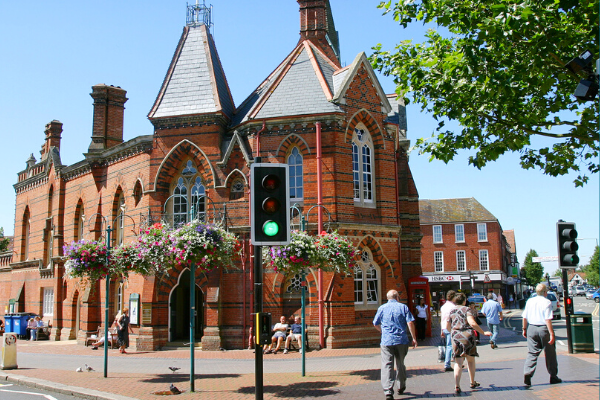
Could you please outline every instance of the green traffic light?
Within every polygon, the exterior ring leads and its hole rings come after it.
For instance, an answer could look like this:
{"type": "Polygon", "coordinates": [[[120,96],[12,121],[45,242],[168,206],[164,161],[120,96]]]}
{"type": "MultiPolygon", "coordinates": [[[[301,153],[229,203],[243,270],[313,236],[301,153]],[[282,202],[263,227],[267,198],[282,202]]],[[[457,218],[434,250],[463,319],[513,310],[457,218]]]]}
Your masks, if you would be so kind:
{"type": "Polygon", "coordinates": [[[263,228],[263,233],[266,235],[271,237],[277,235],[279,231],[279,226],[276,222],[272,221],[268,221],[264,223],[263,228]]]}

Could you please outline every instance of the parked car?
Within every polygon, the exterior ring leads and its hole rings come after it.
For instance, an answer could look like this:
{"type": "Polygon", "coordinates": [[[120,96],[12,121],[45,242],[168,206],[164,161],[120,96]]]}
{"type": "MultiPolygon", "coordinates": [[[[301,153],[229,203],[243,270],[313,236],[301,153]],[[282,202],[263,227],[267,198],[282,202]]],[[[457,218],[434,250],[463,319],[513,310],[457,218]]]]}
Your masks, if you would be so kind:
{"type": "Polygon", "coordinates": [[[575,294],[575,287],[571,286],[568,289],[568,295],[570,296],[574,296],[575,294]]]}
{"type": "Polygon", "coordinates": [[[590,300],[590,298],[591,300],[593,295],[596,291],[596,289],[587,289],[586,292],[586,299],[590,300]]]}
{"type": "Polygon", "coordinates": [[[594,300],[596,303],[600,303],[600,289],[598,289],[592,293],[590,297],[587,297],[587,294],[586,297],[588,299],[594,300]]]}
{"type": "Polygon", "coordinates": [[[486,300],[485,296],[477,294],[475,294],[467,298],[468,303],[474,303],[476,309],[478,313],[478,317],[485,317],[481,312],[482,307],[486,300]]]}
{"type": "Polygon", "coordinates": [[[576,286],[575,289],[575,293],[573,293],[577,296],[585,296],[586,292],[586,290],[584,286],[576,286]]]}
{"type": "MultiPolygon", "coordinates": [[[[557,297],[556,293],[548,291],[546,298],[551,301],[552,305],[553,319],[557,320],[561,320],[560,304],[557,297]]],[[[536,297],[538,295],[535,293],[533,293],[530,298],[536,297]]]]}

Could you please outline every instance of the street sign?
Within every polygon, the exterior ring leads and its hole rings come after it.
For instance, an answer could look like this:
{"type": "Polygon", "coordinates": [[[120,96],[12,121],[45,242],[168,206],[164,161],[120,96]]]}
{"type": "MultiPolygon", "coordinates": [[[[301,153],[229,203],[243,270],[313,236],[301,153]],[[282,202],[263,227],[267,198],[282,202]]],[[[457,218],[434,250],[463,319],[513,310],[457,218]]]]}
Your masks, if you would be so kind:
{"type": "Polygon", "coordinates": [[[558,256],[547,256],[545,257],[534,257],[532,258],[532,262],[549,262],[558,261],[558,256]]]}

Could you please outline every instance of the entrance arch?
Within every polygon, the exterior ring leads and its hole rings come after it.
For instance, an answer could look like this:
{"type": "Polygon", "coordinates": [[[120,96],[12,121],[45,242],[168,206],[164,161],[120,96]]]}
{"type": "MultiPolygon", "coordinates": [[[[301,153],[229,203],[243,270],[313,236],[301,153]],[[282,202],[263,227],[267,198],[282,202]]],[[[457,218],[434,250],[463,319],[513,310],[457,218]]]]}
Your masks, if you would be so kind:
{"type": "MultiPolygon", "coordinates": [[[[189,341],[190,337],[190,270],[186,268],[181,273],[177,285],[172,289],[169,299],[169,341],[173,342],[184,341],[189,341]]],[[[195,323],[195,341],[200,341],[203,335],[204,315],[204,298],[201,289],[195,284],[195,308],[196,312],[195,323]]]]}

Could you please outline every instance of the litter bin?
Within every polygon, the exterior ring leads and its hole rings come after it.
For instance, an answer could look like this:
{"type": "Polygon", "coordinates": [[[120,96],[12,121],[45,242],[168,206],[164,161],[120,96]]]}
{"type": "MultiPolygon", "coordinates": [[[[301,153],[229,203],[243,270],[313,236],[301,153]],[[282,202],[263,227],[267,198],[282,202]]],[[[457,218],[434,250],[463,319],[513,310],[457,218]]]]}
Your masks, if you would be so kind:
{"type": "Polygon", "coordinates": [[[8,314],[4,316],[5,326],[5,332],[14,332],[13,314],[8,314]]]}
{"type": "Polygon", "coordinates": [[[570,315],[571,323],[571,334],[573,349],[573,353],[580,353],[585,352],[590,353],[594,352],[594,343],[593,336],[592,317],[590,313],[577,312],[574,314],[570,315]]]}

